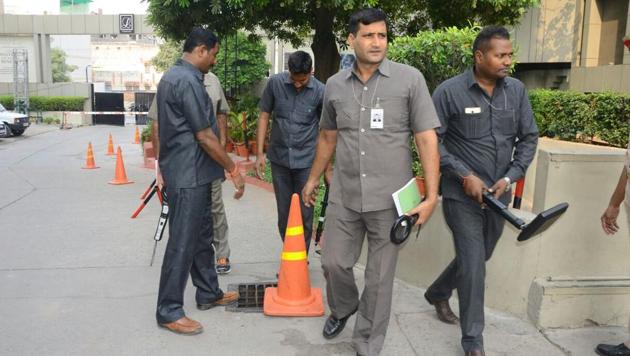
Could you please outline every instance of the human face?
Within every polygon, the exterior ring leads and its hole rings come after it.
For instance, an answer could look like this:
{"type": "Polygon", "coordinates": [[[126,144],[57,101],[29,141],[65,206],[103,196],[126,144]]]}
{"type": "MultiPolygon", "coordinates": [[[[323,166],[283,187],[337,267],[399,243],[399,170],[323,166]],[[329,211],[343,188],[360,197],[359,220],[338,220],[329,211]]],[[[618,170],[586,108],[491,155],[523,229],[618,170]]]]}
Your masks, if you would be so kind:
{"type": "Polygon", "coordinates": [[[291,81],[297,91],[299,91],[305,87],[307,85],[311,75],[311,73],[300,74],[298,73],[293,73],[289,72],[290,79],[291,81]]]}
{"type": "Polygon", "coordinates": [[[387,27],[385,21],[381,21],[366,25],[359,23],[359,27],[356,35],[351,33],[348,38],[348,43],[354,50],[356,58],[359,63],[370,64],[380,64],[386,56],[388,43],[387,42],[387,27]]]}
{"type": "Polygon", "coordinates": [[[216,64],[216,58],[218,51],[220,50],[218,42],[213,48],[209,49],[205,46],[200,46],[196,49],[199,49],[199,57],[200,71],[205,74],[216,64]]]}
{"type": "Polygon", "coordinates": [[[492,38],[487,49],[485,51],[477,50],[475,54],[475,66],[478,73],[491,79],[501,79],[506,77],[509,73],[512,62],[513,50],[511,41],[500,38],[492,38]]]}

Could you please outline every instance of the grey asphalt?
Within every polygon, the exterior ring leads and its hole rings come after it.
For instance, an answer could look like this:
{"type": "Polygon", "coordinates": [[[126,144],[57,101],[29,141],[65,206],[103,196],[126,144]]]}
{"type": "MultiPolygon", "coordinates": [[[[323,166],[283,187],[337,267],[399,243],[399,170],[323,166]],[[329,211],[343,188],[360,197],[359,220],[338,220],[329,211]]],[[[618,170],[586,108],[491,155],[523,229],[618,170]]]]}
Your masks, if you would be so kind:
{"type": "MultiPolygon", "coordinates": [[[[205,333],[195,336],[178,336],[157,327],[154,314],[160,268],[165,242],[159,242],[155,265],[149,266],[159,206],[154,198],[136,220],[129,217],[141,201],[139,197],[153,179],[153,171],[142,167],[140,146],[132,144],[134,127],[97,126],[60,130],[53,126],[40,125],[29,128],[23,137],[0,140],[0,355],[355,355],[350,342],[354,317],[340,336],[328,342],[320,334],[326,317],[298,318],[267,317],[259,313],[235,313],[219,308],[199,312],[194,306],[194,288],[189,284],[185,298],[187,314],[204,325],[205,333]],[[115,157],[105,156],[108,133],[123,150],[126,172],[134,184],[114,186],[107,183],[114,175],[115,157]],[[93,142],[97,170],[82,170],[88,142],[93,142]]],[[[266,190],[249,185],[242,200],[236,201],[230,197],[231,183],[226,181],[224,188],[233,264],[232,274],[220,277],[220,285],[273,281],[279,264],[280,240],[277,234],[274,196],[266,190]]],[[[593,328],[574,330],[548,330],[541,334],[530,322],[487,308],[485,339],[487,355],[593,355],[593,345],[601,341],[622,342],[627,334],[623,328],[593,328]]],[[[396,280],[389,330],[382,355],[461,355],[458,326],[441,324],[422,297],[423,290],[396,280]]],[[[312,253],[310,268],[312,287],[323,288],[324,282],[318,256],[312,253]]],[[[359,265],[354,272],[361,284],[363,271],[359,265]]]]}

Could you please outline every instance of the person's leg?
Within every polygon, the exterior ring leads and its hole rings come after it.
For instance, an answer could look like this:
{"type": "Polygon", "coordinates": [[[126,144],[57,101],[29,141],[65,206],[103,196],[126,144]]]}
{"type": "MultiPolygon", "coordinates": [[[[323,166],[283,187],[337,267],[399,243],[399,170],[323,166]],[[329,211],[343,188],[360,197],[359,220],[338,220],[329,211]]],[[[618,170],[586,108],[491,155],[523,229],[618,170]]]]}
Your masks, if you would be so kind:
{"type": "Polygon", "coordinates": [[[462,332],[462,346],[464,351],[483,350],[484,309],[485,269],[484,213],[480,206],[473,202],[463,202],[447,199],[443,201],[445,219],[453,234],[454,239],[457,264],[457,289],[459,301],[460,317],[460,324],[462,332]]]}
{"type": "Polygon", "coordinates": [[[197,304],[208,304],[220,299],[223,297],[223,292],[219,287],[218,279],[215,268],[215,252],[212,245],[213,241],[213,235],[212,202],[207,198],[210,189],[210,185],[206,185],[208,190],[205,195],[205,205],[203,206],[202,227],[200,232],[196,240],[192,267],[190,271],[193,284],[197,287],[196,296],[197,304]]]}
{"type": "Polygon", "coordinates": [[[365,286],[361,296],[360,303],[355,325],[353,337],[353,344],[358,354],[363,355],[378,355],[382,349],[388,327],[391,309],[392,292],[398,253],[401,246],[396,245],[391,242],[389,236],[390,230],[397,216],[394,208],[380,211],[362,213],[362,219],[367,228],[368,254],[365,272],[365,286]]]}
{"type": "Polygon", "coordinates": [[[195,188],[177,189],[167,187],[167,192],[169,207],[169,235],[161,271],[156,317],[158,324],[170,323],[184,317],[183,302],[184,291],[191,268],[198,238],[204,222],[204,209],[208,203],[208,186],[195,188]]]}
{"type": "Polygon", "coordinates": [[[215,249],[215,255],[217,259],[217,273],[228,273],[230,270],[229,255],[230,257],[230,249],[228,239],[228,227],[222,195],[222,180],[219,179],[212,182],[210,196],[212,203],[213,235],[213,245],[215,249]]]}
{"type": "MultiPolygon", "coordinates": [[[[313,228],[313,213],[314,209],[313,206],[309,207],[306,207],[301,198],[300,200],[301,212],[303,221],[304,229],[305,243],[308,254],[313,228]]],[[[310,171],[310,168],[303,169],[298,169],[292,170],[293,180],[293,192],[301,196],[301,192],[308,179],[310,171]]]]}
{"type": "Polygon", "coordinates": [[[271,167],[273,188],[274,188],[278,217],[277,224],[280,236],[283,242],[286,230],[287,222],[291,199],[291,196],[293,192],[293,183],[290,169],[280,165],[270,162],[271,167]]]}
{"type": "Polygon", "coordinates": [[[329,207],[327,221],[323,231],[327,237],[327,241],[323,248],[321,257],[322,267],[326,281],[327,300],[332,316],[341,319],[351,314],[357,309],[359,302],[359,295],[353,272],[353,268],[360,255],[365,231],[364,226],[359,214],[343,207],[339,204],[331,203],[329,207]]]}

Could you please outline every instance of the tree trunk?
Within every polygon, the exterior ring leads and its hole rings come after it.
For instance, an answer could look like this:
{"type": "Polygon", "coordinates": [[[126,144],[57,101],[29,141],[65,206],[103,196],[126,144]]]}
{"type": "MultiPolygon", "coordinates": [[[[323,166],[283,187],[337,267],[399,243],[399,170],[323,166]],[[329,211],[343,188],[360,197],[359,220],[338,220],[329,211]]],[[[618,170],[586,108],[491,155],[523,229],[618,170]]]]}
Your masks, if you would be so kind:
{"type": "Polygon", "coordinates": [[[323,83],[326,83],[327,79],[338,71],[340,62],[340,57],[333,29],[334,14],[328,9],[321,7],[315,10],[315,32],[311,48],[314,54],[315,70],[315,77],[323,83]]]}

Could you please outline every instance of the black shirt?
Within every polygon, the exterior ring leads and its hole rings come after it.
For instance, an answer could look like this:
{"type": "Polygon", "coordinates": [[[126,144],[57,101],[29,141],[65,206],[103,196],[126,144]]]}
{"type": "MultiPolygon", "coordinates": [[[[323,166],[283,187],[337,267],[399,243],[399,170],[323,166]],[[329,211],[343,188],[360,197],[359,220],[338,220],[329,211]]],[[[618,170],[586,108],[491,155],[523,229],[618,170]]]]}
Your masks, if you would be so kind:
{"type": "Polygon", "coordinates": [[[210,126],[216,135],[218,135],[218,127],[211,102],[203,84],[203,75],[195,66],[180,58],[161,78],[157,91],[158,115],[160,147],[159,165],[166,184],[173,188],[190,188],[208,184],[215,180],[223,177],[224,169],[204,151],[195,138],[196,133],[210,126]]]}
{"type": "Polygon", "coordinates": [[[321,114],[324,91],[324,85],[312,76],[306,85],[298,92],[290,80],[288,71],[270,77],[260,100],[259,107],[262,112],[274,113],[267,157],[273,163],[292,169],[301,169],[310,167],[314,158],[319,128],[319,119],[321,114]]]}
{"type": "MultiPolygon", "coordinates": [[[[524,84],[515,78],[507,77],[497,82],[491,97],[477,84],[472,68],[464,73],[447,80],[437,87],[432,97],[442,126],[436,130],[438,134],[442,175],[441,184],[443,197],[461,200],[466,199],[461,182],[456,176],[465,176],[472,173],[479,177],[489,187],[503,177],[508,177],[513,182],[523,177],[535,154],[538,138],[538,130],[524,84]]],[[[502,200],[509,200],[510,195],[506,193],[502,200]]]]}

